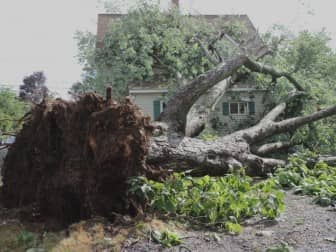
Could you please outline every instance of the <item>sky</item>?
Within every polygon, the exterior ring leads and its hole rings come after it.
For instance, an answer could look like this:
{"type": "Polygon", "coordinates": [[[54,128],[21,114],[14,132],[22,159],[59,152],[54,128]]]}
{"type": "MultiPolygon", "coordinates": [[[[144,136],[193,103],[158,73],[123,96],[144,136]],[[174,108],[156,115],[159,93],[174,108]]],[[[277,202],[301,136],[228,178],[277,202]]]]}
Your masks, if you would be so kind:
{"type": "MultiPolygon", "coordinates": [[[[96,33],[97,14],[104,12],[100,3],[96,0],[0,0],[0,86],[5,86],[17,91],[19,86],[22,82],[23,77],[28,75],[35,71],[43,70],[47,78],[47,87],[66,99],[69,86],[79,80],[82,69],[75,58],[77,51],[76,42],[73,37],[76,30],[86,30],[96,33]]],[[[283,25],[295,32],[302,30],[319,31],[325,27],[332,38],[331,46],[336,49],[336,33],[335,0],[180,0],[180,8],[183,13],[204,14],[247,14],[260,32],[264,32],[275,24],[283,25]]],[[[125,8],[130,5],[134,4],[135,0],[113,0],[117,3],[128,3],[125,8]]],[[[169,0],[160,0],[163,7],[167,7],[169,0]]]]}

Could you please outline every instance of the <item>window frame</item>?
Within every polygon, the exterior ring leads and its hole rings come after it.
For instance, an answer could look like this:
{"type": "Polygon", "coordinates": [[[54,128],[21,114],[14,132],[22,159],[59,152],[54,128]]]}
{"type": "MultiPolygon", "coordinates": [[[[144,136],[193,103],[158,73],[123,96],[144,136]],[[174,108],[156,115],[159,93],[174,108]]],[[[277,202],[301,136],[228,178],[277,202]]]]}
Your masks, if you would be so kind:
{"type": "Polygon", "coordinates": [[[232,115],[249,115],[249,109],[248,102],[229,102],[229,114],[232,115]],[[237,104],[237,113],[232,113],[231,110],[231,105],[234,105],[232,104],[237,104]],[[241,111],[241,106],[243,106],[245,112],[243,113],[239,112],[241,111]]]}

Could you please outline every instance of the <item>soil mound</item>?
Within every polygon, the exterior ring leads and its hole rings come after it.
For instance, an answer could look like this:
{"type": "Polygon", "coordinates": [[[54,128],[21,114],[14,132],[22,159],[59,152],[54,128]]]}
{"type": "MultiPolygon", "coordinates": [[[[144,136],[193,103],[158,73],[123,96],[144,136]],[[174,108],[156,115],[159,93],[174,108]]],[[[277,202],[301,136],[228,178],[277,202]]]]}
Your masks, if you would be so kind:
{"type": "Polygon", "coordinates": [[[51,217],[63,224],[67,224],[96,215],[110,217],[113,212],[123,213],[131,210],[130,202],[127,198],[127,179],[133,176],[146,174],[151,169],[146,166],[145,158],[149,145],[149,139],[153,129],[148,118],[143,116],[140,110],[127,98],[119,103],[115,102],[109,96],[105,99],[96,94],[92,93],[84,96],[75,102],[69,102],[59,99],[52,102],[43,101],[30,112],[30,117],[25,123],[15,142],[9,149],[2,172],[3,179],[2,198],[5,207],[13,208],[30,206],[34,211],[34,215],[44,218],[51,217]]]}

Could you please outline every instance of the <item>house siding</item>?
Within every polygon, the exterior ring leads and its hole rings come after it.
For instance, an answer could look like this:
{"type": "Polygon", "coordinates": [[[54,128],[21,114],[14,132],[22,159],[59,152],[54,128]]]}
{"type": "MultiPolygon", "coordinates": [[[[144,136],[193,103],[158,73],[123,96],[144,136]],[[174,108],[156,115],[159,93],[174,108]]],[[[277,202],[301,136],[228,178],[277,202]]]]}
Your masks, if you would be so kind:
{"type": "MultiPolygon", "coordinates": [[[[149,115],[154,121],[154,111],[153,102],[158,100],[162,100],[164,96],[166,93],[165,92],[149,93],[134,93],[130,92],[130,94],[133,100],[137,106],[141,109],[144,114],[145,115],[149,115]]],[[[161,110],[162,112],[162,108],[161,106],[161,110]]]]}

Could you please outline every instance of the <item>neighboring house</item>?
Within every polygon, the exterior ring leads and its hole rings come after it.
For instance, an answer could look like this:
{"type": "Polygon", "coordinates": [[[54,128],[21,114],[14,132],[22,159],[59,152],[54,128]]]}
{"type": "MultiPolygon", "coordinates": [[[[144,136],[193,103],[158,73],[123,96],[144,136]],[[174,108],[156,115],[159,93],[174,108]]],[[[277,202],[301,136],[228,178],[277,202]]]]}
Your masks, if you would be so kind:
{"type": "MultiPolygon", "coordinates": [[[[213,127],[223,134],[226,134],[238,129],[248,126],[255,123],[260,119],[267,109],[267,91],[259,89],[252,83],[238,83],[226,93],[218,103],[213,114],[210,116],[213,127]]],[[[165,107],[165,102],[168,92],[168,88],[164,84],[146,83],[129,84],[129,94],[134,100],[137,105],[142,109],[145,114],[150,115],[153,120],[156,120],[165,107]]],[[[243,33],[240,46],[246,49],[247,54],[252,55],[256,58],[259,58],[270,52],[259,36],[256,29],[250,20],[247,15],[203,15],[200,17],[210,22],[219,22],[224,25],[238,22],[246,27],[246,32],[243,33]]],[[[103,42],[104,37],[111,25],[123,15],[121,14],[98,14],[97,39],[97,48],[101,47],[103,42]]],[[[189,16],[192,18],[199,18],[200,16],[189,16]]],[[[171,2],[176,5],[176,0],[171,2]]]]}

